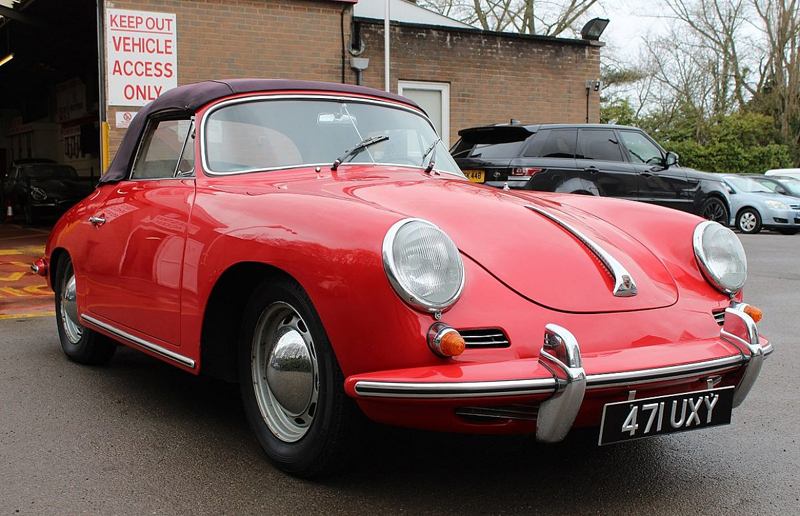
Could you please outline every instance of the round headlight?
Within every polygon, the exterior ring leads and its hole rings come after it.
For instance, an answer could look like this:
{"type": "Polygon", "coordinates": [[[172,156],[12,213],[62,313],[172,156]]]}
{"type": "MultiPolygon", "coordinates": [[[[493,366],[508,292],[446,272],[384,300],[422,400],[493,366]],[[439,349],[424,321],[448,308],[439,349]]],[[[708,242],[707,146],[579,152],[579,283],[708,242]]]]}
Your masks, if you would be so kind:
{"type": "Polygon", "coordinates": [[[697,226],[694,232],[693,242],[695,254],[705,277],[716,289],[725,294],[734,294],[740,291],[746,282],[747,274],[747,262],[743,247],[737,236],[729,229],[715,222],[705,221],[697,226]]]}
{"type": "Polygon", "coordinates": [[[459,251],[451,239],[440,229],[431,223],[420,219],[404,219],[394,224],[386,234],[383,244],[383,263],[388,278],[395,291],[406,302],[418,309],[433,312],[444,310],[456,302],[464,288],[464,267],[459,251]]]}

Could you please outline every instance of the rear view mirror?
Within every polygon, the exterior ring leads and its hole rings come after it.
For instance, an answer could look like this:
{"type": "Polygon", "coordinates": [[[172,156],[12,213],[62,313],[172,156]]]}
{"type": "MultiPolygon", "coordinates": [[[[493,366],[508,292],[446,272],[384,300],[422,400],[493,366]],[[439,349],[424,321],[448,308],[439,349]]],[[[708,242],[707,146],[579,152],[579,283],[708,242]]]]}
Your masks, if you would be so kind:
{"type": "Polygon", "coordinates": [[[334,125],[342,125],[350,127],[353,126],[357,126],[357,118],[351,115],[340,113],[322,113],[318,115],[317,122],[319,126],[334,125]]]}

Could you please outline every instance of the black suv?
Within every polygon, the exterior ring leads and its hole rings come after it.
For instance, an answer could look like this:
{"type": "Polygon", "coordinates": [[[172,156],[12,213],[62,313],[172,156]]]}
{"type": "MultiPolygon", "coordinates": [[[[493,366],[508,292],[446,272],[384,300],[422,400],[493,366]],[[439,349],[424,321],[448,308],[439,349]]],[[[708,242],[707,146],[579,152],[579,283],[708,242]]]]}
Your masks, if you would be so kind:
{"type": "Polygon", "coordinates": [[[730,206],[728,192],[722,181],[716,175],[678,166],[678,154],[665,151],[643,131],[634,127],[606,125],[550,124],[526,125],[513,123],[459,130],[460,138],[449,152],[471,181],[498,187],[607,196],[647,202],[691,212],[727,226],[730,206]]]}

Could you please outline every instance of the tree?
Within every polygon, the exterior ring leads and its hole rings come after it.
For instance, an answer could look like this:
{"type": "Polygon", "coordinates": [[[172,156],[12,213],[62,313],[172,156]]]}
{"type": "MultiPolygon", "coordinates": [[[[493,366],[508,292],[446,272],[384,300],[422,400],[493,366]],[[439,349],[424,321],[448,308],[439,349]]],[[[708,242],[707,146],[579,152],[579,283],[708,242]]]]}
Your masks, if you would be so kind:
{"type": "Polygon", "coordinates": [[[575,31],[576,25],[589,9],[598,4],[598,0],[431,0],[418,0],[420,5],[480,28],[484,30],[553,36],[559,36],[571,30],[575,31]]]}

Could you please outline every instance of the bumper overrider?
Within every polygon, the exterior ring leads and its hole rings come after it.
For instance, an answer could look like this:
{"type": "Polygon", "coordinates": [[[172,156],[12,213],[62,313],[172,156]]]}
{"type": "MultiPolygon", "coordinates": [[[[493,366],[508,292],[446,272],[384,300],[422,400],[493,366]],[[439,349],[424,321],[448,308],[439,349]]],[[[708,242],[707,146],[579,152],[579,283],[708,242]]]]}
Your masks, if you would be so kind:
{"type": "Polygon", "coordinates": [[[427,368],[377,372],[348,377],[345,383],[346,392],[356,400],[394,402],[479,400],[504,399],[539,399],[538,412],[535,416],[537,441],[551,444],[563,440],[573,425],[584,402],[587,391],[618,388],[634,389],[692,378],[711,378],[726,373],[737,373],[740,378],[734,389],[733,407],[740,405],[752,388],[759,374],[764,360],[773,350],[771,343],[759,336],[755,322],[744,310],[745,304],[733,302],[726,310],[720,339],[737,349],[739,353],[679,365],[606,373],[587,374],[584,368],[579,343],[570,331],[554,324],[546,324],[543,343],[538,359],[522,359],[504,363],[502,368],[496,363],[458,366],[458,374],[450,374],[446,366],[436,371],[427,368]],[[521,369],[531,372],[526,378],[505,380],[486,379],[501,374],[519,378],[521,369]],[[454,378],[469,378],[460,381],[454,378]]]}

